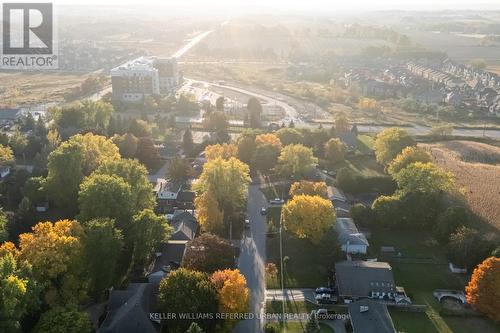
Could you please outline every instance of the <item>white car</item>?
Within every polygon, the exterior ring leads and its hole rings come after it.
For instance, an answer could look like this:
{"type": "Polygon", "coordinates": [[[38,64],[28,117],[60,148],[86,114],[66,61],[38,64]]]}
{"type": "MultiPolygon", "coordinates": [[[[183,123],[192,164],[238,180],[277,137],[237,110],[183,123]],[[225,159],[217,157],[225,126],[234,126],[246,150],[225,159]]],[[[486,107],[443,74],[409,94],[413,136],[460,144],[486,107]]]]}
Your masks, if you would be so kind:
{"type": "Polygon", "coordinates": [[[270,204],[275,204],[279,205],[284,204],[284,200],[279,198],[275,198],[275,199],[270,200],[270,204]]]}

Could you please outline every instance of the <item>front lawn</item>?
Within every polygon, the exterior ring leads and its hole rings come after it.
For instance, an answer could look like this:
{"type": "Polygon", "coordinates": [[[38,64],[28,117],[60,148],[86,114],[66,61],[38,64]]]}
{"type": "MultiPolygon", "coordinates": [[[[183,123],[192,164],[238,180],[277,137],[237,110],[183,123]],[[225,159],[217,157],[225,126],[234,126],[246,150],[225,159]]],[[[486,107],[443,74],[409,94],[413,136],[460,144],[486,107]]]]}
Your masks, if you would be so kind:
{"type": "MultiPolygon", "coordinates": [[[[319,286],[327,286],[329,271],[333,263],[329,262],[328,258],[320,254],[319,246],[312,244],[308,239],[300,239],[283,230],[283,254],[285,275],[284,288],[315,288],[319,286]]],[[[279,229],[280,207],[270,207],[268,210],[268,221],[272,221],[276,227],[273,235],[268,235],[266,243],[267,252],[267,261],[275,263],[278,270],[280,269],[280,254],[279,229]]],[[[281,288],[279,271],[277,276],[277,278],[267,278],[267,288],[281,288]]]]}

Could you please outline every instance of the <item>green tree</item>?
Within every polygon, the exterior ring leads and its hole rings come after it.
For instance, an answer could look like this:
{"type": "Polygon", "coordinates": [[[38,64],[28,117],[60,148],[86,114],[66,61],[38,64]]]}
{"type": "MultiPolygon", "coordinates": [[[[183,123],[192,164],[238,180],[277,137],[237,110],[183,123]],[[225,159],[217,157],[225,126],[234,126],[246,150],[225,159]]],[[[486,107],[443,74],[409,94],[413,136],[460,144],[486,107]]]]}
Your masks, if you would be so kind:
{"type": "Polygon", "coordinates": [[[417,162],[428,163],[432,161],[432,158],[429,153],[422,149],[414,146],[410,146],[403,149],[389,164],[387,170],[390,175],[394,175],[411,164],[417,162]]]}
{"type": "Polygon", "coordinates": [[[154,144],[153,140],[148,137],[139,138],[137,151],[136,158],[143,164],[149,168],[153,168],[159,164],[160,160],[160,156],[158,151],[154,144]]]}
{"type": "Polygon", "coordinates": [[[107,161],[100,165],[96,171],[92,174],[98,174],[121,177],[131,186],[131,196],[132,198],[131,203],[133,207],[133,212],[137,212],[144,209],[153,209],[156,205],[156,200],[153,191],[153,187],[148,177],[148,172],[146,168],[136,160],[126,159],[116,159],[107,161]]]}
{"type": "Polygon", "coordinates": [[[0,209],[0,244],[8,240],[9,239],[9,235],[7,227],[8,227],[8,219],[5,213],[1,207],[0,209]]]}
{"type": "Polygon", "coordinates": [[[468,225],[468,220],[467,213],[464,207],[458,206],[451,206],[453,207],[448,207],[445,211],[439,214],[436,223],[433,228],[433,234],[436,239],[442,244],[446,244],[449,240],[450,235],[454,233],[459,227],[468,225]]]}
{"type": "Polygon", "coordinates": [[[415,144],[414,140],[408,133],[408,132],[399,128],[388,128],[378,133],[376,137],[374,142],[374,146],[376,158],[378,162],[384,165],[388,165],[405,147],[412,146],[415,144]]]}
{"type": "Polygon", "coordinates": [[[63,307],[55,307],[42,314],[33,331],[35,333],[93,333],[91,321],[87,314],[84,312],[79,311],[76,305],[70,305],[63,307]]]}
{"type": "MultiPolygon", "coordinates": [[[[188,312],[193,313],[215,314],[218,309],[218,301],[217,292],[213,284],[211,283],[206,274],[181,268],[170,274],[160,282],[158,299],[161,311],[177,314],[177,318],[180,318],[179,314],[188,312]]],[[[191,324],[190,320],[177,319],[169,321],[169,332],[185,332],[191,324]]],[[[195,321],[203,330],[209,331],[214,328],[215,320],[204,320],[200,319],[195,321]]]]}
{"type": "Polygon", "coordinates": [[[141,267],[147,263],[147,261],[159,246],[160,243],[168,240],[172,233],[173,229],[168,223],[165,217],[157,215],[150,209],[146,209],[133,216],[131,228],[131,236],[134,244],[133,259],[135,267],[141,267]]]}
{"type": "Polygon", "coordinates": [[[325,144],[324,151],[324,155],[326,159],[333,163],[336,163],[344,160],[345,156],[346,148],[344,144],[339,139],[333,138],[332,138],[325,144]]]}
{"type": "Polygon", "coordinates": [[[493,244],[480,234],[478,230],[462,226],[457,229],[450,237],[447,249],[447,255],[449,260],[456,266],[469,269],[472,269],[486,258],[491,252],[493,248],[493,244]]]}
{"type": "Polygon", "coordinates": [[[39,302],[38,296],[39,288],[31,273],[31,266],[25,261],[20,261],[16,260],[14,251],[10,252],[0,248],[0,331],[8,333],[13,332],[21,332],[20,319],[30,310],[35,310],[39,302]]]}
{"type": "Polygon", "coordinates": [[[298,144],[303,143],[304,138],[302,134],[299,130],[292,128],[280,128],[276,133],[276,135],[280,140],[284,146],[292,144],[298,144]]]}
{"type": "Polygon", "coordinates": [[[314,168],[318,164],[318,159],[315,157],[313,155],[312,149],[304,146],[300,144],[296,145],[291,145],[285,146],[282,150],[278,160],[281,175],[292,175],[298,178],[299,177],[304,176],[314,168]]]}
{"type": "Polygon", "coordinates": [[[304,332],[305,333],[318,333],[320,332],[320,328],[318,320],[316,315],[311,315],[308,320],[305,327],[304,332]]]}
{"type": "Polygon", "coordinates": [[[372,207],[367,207],[361,203],[357,203],[350,208],[350,214],[354,221],[358,224],[362,226],[371,226],[375,218],[374,214],[371,208],[372,207]]]}
{"type": "Polygon", "coordinates": [[[283,206],[282,211],[284,226],[286,230],[292,233],[299,238],[306,238],[314,244],[319,244],[323,238],[325,233],[335,222],[335,212],[331,201],[318,196],[299,195],[295,196],[283,206]]]}
{"type": "Polygon", "coordinates": [[[120,154],[125,158],[134,158],[136,155],[138,147],[138,139],[133,134],[129,133],[126,133],[122,135],[117,135],[113,138],[113,142],[118,146],[120,154]]]}
{"type": "Polygon", "coordinates": [[[127,224],[134,212],[135,204],[133,201],[132,188],[123,178],[114,175],[98,174],[92,174],[83,181],[80,187],[78,201],[80,212],[77,219],[85,222],[95,218],[108,217],[116,220],[117,226],[123,229],[127,224]]]}
{"type": "Polygon", "coordinates": [[[177,157],[170,160],[168,166],[166,176],[169,180],[176,182],[180,182],[185,181],[191,176],[192,172],[191,166],[187,160],[177,157]]]}
{"type": "Polygon", "coordinates": [[[183,136],[182,147],[184,151],[185,154],[190,154],[194,147],[193,138],[192,133],[190,128],[187,128],[184,133],[183,136]]]}
{"type": "Polygon", "coordinates": [[[248,101],[247,105],[249,124],[251,128],[259,128],[261,124],[261,120],[262,106],[260,102],[257,98],[253,97],[250,97],[248,101]]]}
{"type": "Polygon", "coordinates": [[[150,137],[152,133],[152,129],[150,125],[147,121],[139,119],[133,119],[130,124],[128,131],[132,134],[138,138],[150,137]]]}
{"type": "Polygon", "coordinates": [[[212,273],[218,270],[222,270],[232,268],[234,267],[234,259],[235,253],[233,248],[229,241],[218,236],[207,232],[196,238],[188,242],[186,246],[186,252],[183,258],[182,267],[192,270],[208,273],[212,273]]]}
{"type": "Polygon", "coordinates": [[[394,175],[394,178],[398,185],[399,189],[398,191],[403,194],[419,192],[420,193],[430,193],[428,194],[443,192],[453,192],[456,188],[453,175],[432,163],[427,163],[417,162],[412,164],[411,164],[394,175]]]}
{"type": "Polygon", "coordinates": [[[372,207],[373,212],[377,221],[381,225],[386,226],[401,225],[403,222],[401,211],[402,213],[402,204],[400,198],[396,196],[380,196],[373,202],[372,207]]]}
{"type": "Polygon", "coordinates": [[[314,196],[315,195],[319,196],[323,198],[328,198],[327,187],[326,182],[318,182],[306,181],[302,180],[302,181],[293,183],[290,188],[289,194],[291,197],[302,194],[314,196]]]}
{"type": "Polygon", "coordinates": [[[122,232],[115,228],[113,219],[102,218],[89,221],[85,226],[85,230],[84,253],[86,270],[89,276],[89,293],[98,301],[104,290],[112,285],[116,278],[116,270],[117,264],[120,258],[122,249],[124,244],[122,232]]]}
{"type": "Polygon", "coordinates": [[[236,143],[238,150],[237,154],[239,159],[245,163],[250,164],[254,155],[255,149],[255,139],[258,134],[261,134],[261,132],[257,130],[251,130],[247,129],[243,131],[238,137],[236,143]]]}

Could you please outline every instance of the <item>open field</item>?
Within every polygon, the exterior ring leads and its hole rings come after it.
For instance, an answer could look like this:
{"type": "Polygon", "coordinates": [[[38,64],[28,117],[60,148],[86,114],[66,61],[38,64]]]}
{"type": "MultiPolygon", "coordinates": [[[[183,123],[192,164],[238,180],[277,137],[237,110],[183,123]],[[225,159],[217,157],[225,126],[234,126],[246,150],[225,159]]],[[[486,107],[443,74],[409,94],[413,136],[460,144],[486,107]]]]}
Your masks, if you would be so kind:
{"type": "Polygon", "coordinates": [[[500,148],[495,146],[482,143],[463,141],[448,141],[430,144],[421,144],[422,147],[430,150],[436,162],[441,166],[450,171],[455,175],[457,184],[464,189],[464,193],[465,199],[472,212],[482,218],[497,230],[500,230],[500,148]]]}
{"type": "Polygon", "coordinates": [[[71,88],[79,86],[89,75],[83,74],[44,73],[32,72],[19,72],[15,73],[11,72],[0,72],[0,98],[1,104],[8,106],[41,104],[42,103],[60,102],[64,100],[64,94],[68,92],[71,88]]]}

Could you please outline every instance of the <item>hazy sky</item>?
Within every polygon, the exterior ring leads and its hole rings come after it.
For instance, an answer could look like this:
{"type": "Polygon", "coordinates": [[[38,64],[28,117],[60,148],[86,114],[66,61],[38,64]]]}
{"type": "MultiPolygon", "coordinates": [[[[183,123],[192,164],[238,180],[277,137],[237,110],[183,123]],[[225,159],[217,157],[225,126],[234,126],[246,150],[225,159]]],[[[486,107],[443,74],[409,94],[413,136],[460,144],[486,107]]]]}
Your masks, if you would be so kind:
{"type": "Polygon", "coordinates": [[[362,10],[366,11],[379,10],[416,10],[471,9],[495,9],[500,10],[500,0],[391,0],[174,0],[93,0],[52,0],[57,4],[82,4],[119,6],[142,5],[146,7],[160,6],[165,7],[180,7],[185,8],[190,7],[197,10],[204,8],[209,9],[223,8],[242,9],[250,7],[274,9],[279,11],[288,10],[296,11],[300,10],[313,11],[327,11],[331,12],[338,11],[357,11],[362,10]]]}

